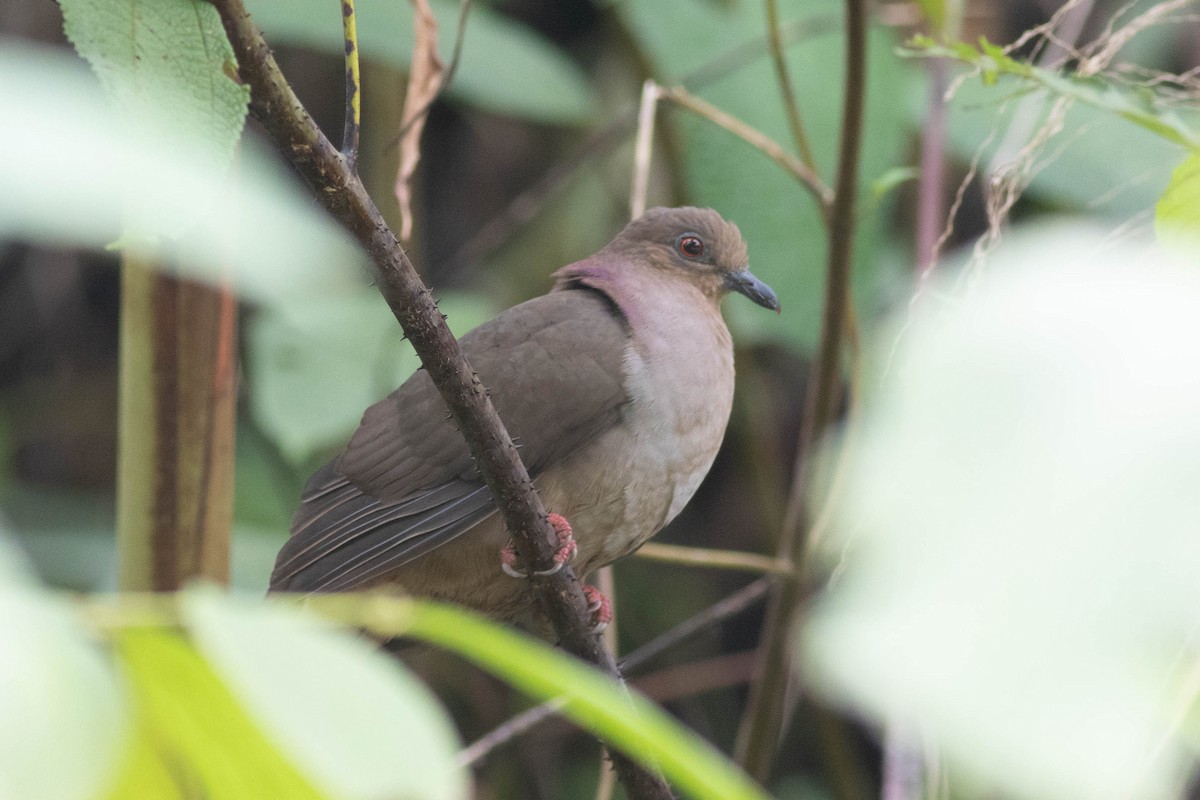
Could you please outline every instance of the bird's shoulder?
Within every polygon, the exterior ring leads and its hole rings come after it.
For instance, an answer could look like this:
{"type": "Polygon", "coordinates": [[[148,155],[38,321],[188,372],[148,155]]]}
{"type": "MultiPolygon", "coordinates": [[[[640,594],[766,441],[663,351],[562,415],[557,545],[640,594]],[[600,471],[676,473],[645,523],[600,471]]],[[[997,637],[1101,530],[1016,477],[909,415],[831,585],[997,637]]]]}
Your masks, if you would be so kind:
{"type": "MultiPolygon", "coordinates": [[[[629,337],[619,314],[606,298],[590,290],[554,291],[511,308],[465,335],[461,341],[468,360],[492,395],[492,400],[517,444],[529,470],[534,474],[615,421],[626,398],[623,367],[629,337]]],[[[338,471],[365,491],[382,499],[399,499],[451,479],[474,477],[474,467],[464,442],[427,374],[420,370],[390,395],[366,410],[359,427],[338,462],[338,471]]]]}

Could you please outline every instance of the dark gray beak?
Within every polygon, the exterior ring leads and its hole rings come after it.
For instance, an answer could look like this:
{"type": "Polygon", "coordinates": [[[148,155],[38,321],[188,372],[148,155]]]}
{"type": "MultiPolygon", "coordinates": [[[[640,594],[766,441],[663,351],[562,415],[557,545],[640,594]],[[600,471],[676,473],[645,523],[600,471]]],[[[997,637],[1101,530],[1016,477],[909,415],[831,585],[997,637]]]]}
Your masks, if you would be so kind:
{"type": "Polygon", "coordinates": [[[724,283],[727,289],[744,295],[757,304],[780,314],[781,309],[778,299],[774,291],[747,269],[738,271],[726,273],[724,277],[724,283]]]}

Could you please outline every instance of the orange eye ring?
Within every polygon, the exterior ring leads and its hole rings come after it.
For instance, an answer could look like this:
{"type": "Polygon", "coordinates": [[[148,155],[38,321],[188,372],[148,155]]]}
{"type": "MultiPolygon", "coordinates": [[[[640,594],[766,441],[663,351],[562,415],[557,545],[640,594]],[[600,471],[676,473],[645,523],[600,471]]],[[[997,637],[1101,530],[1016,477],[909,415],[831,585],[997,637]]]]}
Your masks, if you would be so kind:
{"type": "Polygon", "coordinates": [[[690,260],[695,260],[703,257],[706,251],[706,246],[701,238],[693,234],[682,234],[676,241],[676,250],[682,256],[690,260]]]}

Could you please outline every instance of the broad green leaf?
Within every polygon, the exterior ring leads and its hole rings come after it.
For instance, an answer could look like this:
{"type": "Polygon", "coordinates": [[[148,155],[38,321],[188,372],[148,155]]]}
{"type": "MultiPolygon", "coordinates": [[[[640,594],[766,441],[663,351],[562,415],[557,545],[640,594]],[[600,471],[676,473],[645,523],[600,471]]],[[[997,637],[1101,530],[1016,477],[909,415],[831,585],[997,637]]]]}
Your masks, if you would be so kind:
{"type": "MultiPolygon", "coordinates": [[[[65,32],[79,53],[90,63],[109,97],[113,100],[131,144],[135,145],[157,130],[186,132],[192,164],[222,175],[231,162],[244,125],[250,92],[237,78],[236,61],[214,6],[202,0],[159,0],[149,3],[132,0],[65,0],[61,4],[65,32]]],[[[216,200],[221,183],[210,180],[207,194],[196,198],[190,215],[177,215],[162,232],[171,235],[183,232],[204,209],[216,200]]],[[[127,213],[137,216],[148,215],[163,222],[154,209],[156,198],[134,191],[126,194],[127,213]]]]}
{"type": "Polygon", "coordinates": [[[1181,245],[1193,253],[1200,235],[1200,153],[1192,153],[1174,170],[1170,182],[1156,206],[1155,225],[1160,239],[1171,242],[1182,240],[1181,245]]]}
{"type": "Polygon", "coordinates": [[[605,739],[650,769],[661,769],[667,780],[690,797],[717,800],[766,800],[766,794],[715,748],[639,696],[622,690],[601,674],[577,660],[525,636],[457,608],[431,603],[413,603],[406,634],[448,648],[539,699],[562,698],[566,703],[561,713],[605,739]]]}
{"type": "Polygon", "coordinates": [[[1192,265],[1172,264],[1153,244],[1112,242],[1103,230],[1085,226],[1008,236],[966,294],[947,284],[929,289],[881,343],[886,373],[866,382],[879,386],[853,433],[832,535],[821,550],[837,570],[803,637],[803,674],[824,692],[879,721],[900,719],[941,748],[955,772],[996,785],[985,794],[1045,798],[1173,798],[1200,746],[1188,709],[1194,709],[1200,598],[1200,508],[1193,488],[1200,480],[1200,384],[1191,365],[1200,363],[1200,277],[1192,265]]]}
{"type": "Polygon", "coordinates": [[[105,796],[103,800],[133,800],[137,798],[152,798],[156,800],[188,800],[177,781],[178,767],[168,762],[167,755],[156,747],[147,725],[138,725],[134,740],[127,749],[115,784],[105,796]]]}
{"type": "Polygon", "coordinates": [[[131,138],[127,125],[105,101],[94,78],[75,59],[40,50],[0,42],[0,164],[0,237],[33,240],[68,246],[105,247],[126,232],[126,241],[150,250],[148,257],[172,261],[184,275],[209,280],[229,280],[248,299],[273,302],[303,294],[337,294],[358,281],[352,267],[360,258],[345,233],[304,199],[304,193],[250,146],[242,148],[242,159],[233,181],[195,155],[207,145],[199,133],[148,129],[131,138]],[[129,218],[122,211],[126,197],[139,197],[138,213],[129,218]],[[167,248],[163,237],[172,238],[185,226],[189,231],[167,248]]]}
{"type": "MultiPolygon", "coordinates": [[[[259,314],[250,323],[248,363],[253,415],[261,427],[293,463],[302,464],[324,449],[343,444],[355,430],[365,409],[388,394],[419,367],[419,361],[389,309],[375,291],[364,291],[339,298],[325,298],[259,314]]],[[[438,303],[455,335],[461,335],[490,317],[491,310],[485,300],[461,293],[443,298],[438,303]]]]}
{"type": "MultiPolygon", "coordinates": [[[[682,144],[682,169],[690,203],[711,206],[739,225],[748,244],[752,269],[778,292],[784,311],[781,318],[762,313],[762,309],[731,297],[724,310],[741,343],[752,337],[787,340],[809,346],[818,336],[826,251],[825,231],[812,198],[792,179],[752,147],[701,118],[677,109],[663,111],[663,125],[678,129],[682,144]]],[[[673,83],[744,42],[762,40],[765,29],[762,3],[721,4],[697,0],[624,1],[616,7],[659,81],[673,83]],[[680,35],[680,20],[686,20],[686,35],[680,35]]],[[[907,117],[907,94],[914,85],[914,71],[894,54],[890,33],[877,27],[869,34],[866,122],[859,208],[866,207],[871,183],[905,158],[904,122],[907,117]]],[[[831,184],[840,126],[843,63],[843,37],[827,33],[790,46],[787,57],[802,117],[812,143],[820,174],[831,184]]],[[[698,91],[700,96],[793,150],[793,145],[770,60],[764,57],[698,91]]],[[[890,202],[860,215],[853,276],[856,301],[876,306],[893,279],[877,256],[890,202]]],[[[819,21],[841,12],[827,3],[793,0],[779,3],[782,24],[786,27],[798,20],[819,21]]]]}
{"type": "Polygon", "coordinates": [[[176,633],[152,629],[125,628],[114,634],[118,656],[128,675],[138,706],[139,738],[118,785],[124,793],[112,800],[138,800],[151,796],[152,787],[161,785],[162,775],[154,763],[165,762],[184,796],[193,796],[198,787],[201,795],[212,800],[260,800],[264,798],[295,798],[299,800],[317,800],[325,795],[317,791],[301,773],[302,767],[289,763],[191,644],[176,633]]]}
{"type": "Polygon", "coordinates": [[[131,732],[125,708],[125,691],[104,657],[63,604],[19,580],[18,586],[0,575],[0,713],[0,797],[46,800],[91,800],[102,795],[116,778],[119,760],[131,732]]]}
{"type": "Polygon", "coordinates": [[[451,800],[468,796],[466,776],[456,763],[457,737],[444,711],[424,687],[395,661],[352,634],[309,614],[220,595],[216,590],[199,589],[183,597],[185,618],[198,646],[246,710],[294,764],[332,796],[352,800],[385,800],[389,798],[451,800]]]}
{"type": "MultiPolygon", "coordinates": [[[[528,28],[476,2],[470,12],[460,64],[447,94],[484,109],[542,122],[578,124],[587,120],[595,104],[586,74],[566,54],[528,28]]],[[[246,5],[272,45],[291,44],[320,48],[341,58],[344,51],[339,4],[317,0],[292,0],[286,4],[269,0],[253,0],[246,5]]],[[[360,0],[355,4],[361,50],[366,56],[384,61],[402,70],[409,69],[413,40],[410,4],[388,0],[360,0]]],[[[439,26],[439,53],[447,63],[453,50],[460,4],[448,0],[430,0],[439,26]]]]}

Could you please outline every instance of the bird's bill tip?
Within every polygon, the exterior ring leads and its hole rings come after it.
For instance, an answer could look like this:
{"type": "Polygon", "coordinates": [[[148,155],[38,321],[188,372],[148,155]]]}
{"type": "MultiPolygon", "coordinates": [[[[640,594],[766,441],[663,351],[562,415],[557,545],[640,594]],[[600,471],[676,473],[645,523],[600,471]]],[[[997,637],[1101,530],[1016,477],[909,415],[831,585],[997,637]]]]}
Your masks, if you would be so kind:
{"type": "Polygon", "coordinates": [[[728,290],[737,292],[745,296],[755,303],[781,314],[781,307],[777,296],[771,288],[747,269],[743,269],[738,271],[726,273],[725,278],[725,284],[728,290]]]}

